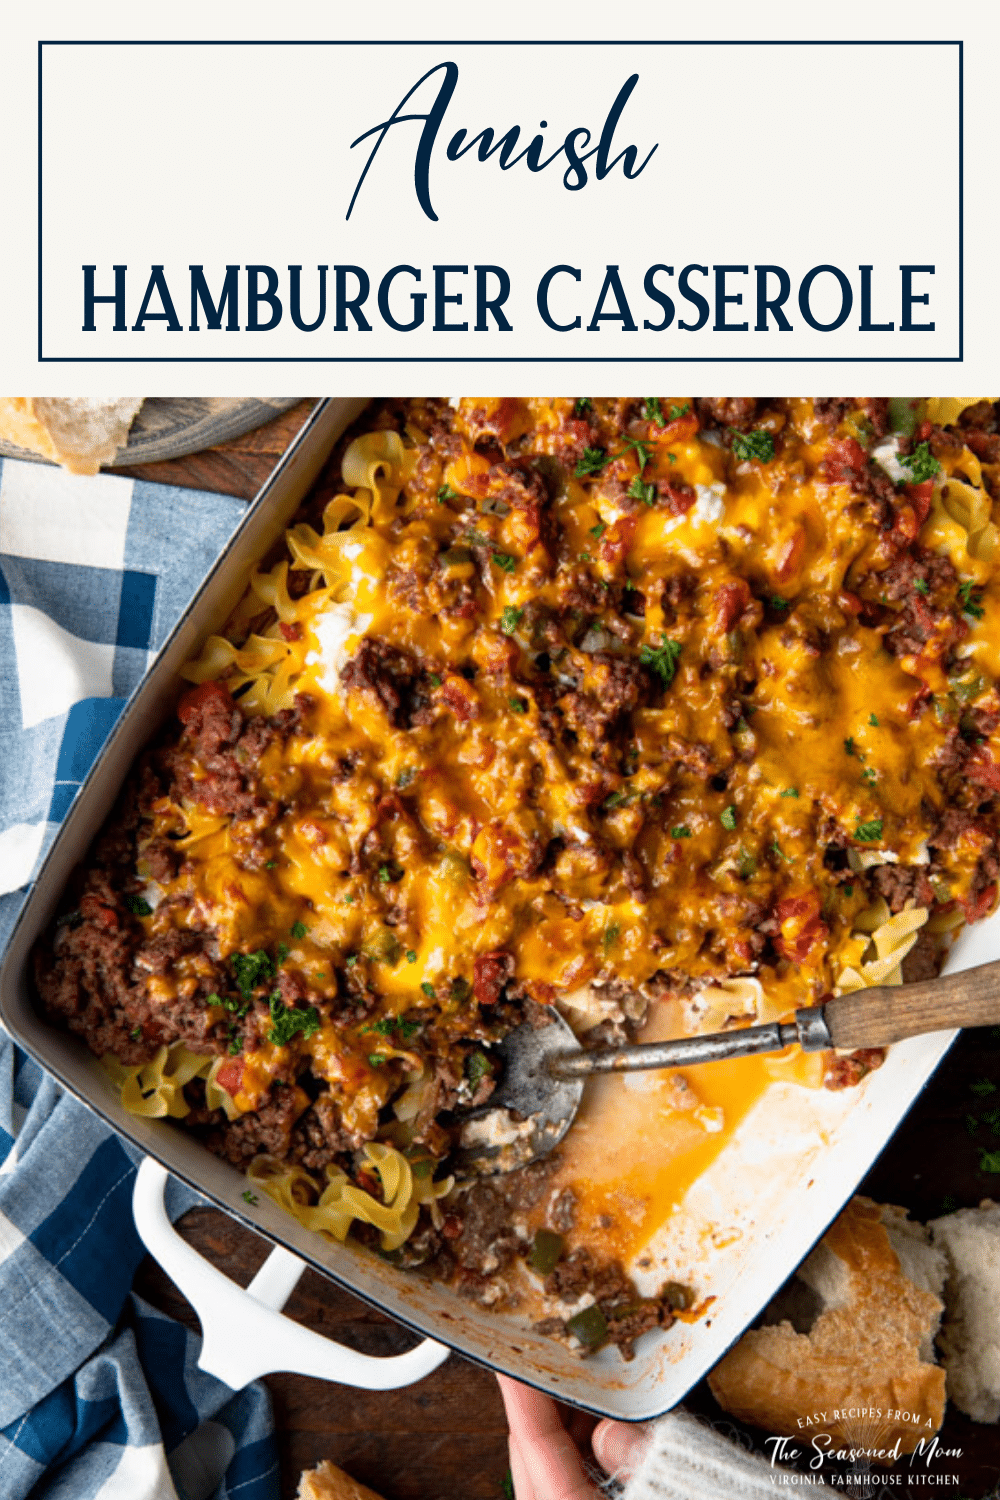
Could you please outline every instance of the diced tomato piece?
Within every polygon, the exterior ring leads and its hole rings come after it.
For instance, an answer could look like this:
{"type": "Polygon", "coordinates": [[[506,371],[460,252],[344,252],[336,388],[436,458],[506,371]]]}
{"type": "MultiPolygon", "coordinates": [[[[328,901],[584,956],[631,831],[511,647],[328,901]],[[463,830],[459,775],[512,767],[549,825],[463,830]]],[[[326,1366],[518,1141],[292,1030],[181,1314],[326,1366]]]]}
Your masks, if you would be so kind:
{"type": "Polygon", "coordinates": [[[460,723],[466,723],[472,719],[479,717],[479,701],[475,688],[464,678],[455,674],[449,674],[440,690],[441,697],[454,714],[460,723]]]}
{"type": "Polygon", "coordinates": [[[714,601],[716,610],[715,627],[721,634],[731,630],[736,621],[750,602],[751,592],[748,584],[744,579],[723,584],[716,591],[714,601]]]}
{"type": "Polygon", "coordinates": [[[922,526],[929,512],[933,493],[934,483],[932,479],[928,479],[918,484],[911,484],[904,487],[905,493],[914,511],[919,526],[922,526]]]}
{"type": "Polygon", "coordinates": [[[801,563],[805,549],[806,535],[802,528],[798,528],[782,549],[778,559],[777,570],[778,577],[783,581],[794,575],[801,563]]]}
{"type": "Polygon", "coordinates": [[[961,901],[965,910],[967,922],[971,923],[980,920],[989,914],[996,902],[997,896],[997,885],[995,881],[985,888],[978,896],[961,901]]]}
{"type": "Polygon", "coordinates": [[[620,516],[606,532],[599,545],[601,559],[612,564],[617,564],[623,560],[632,547],[639,517],[636,513],[620,516]]]}
{"type": "Polygon", "coordinates": [[[700,421],[696,413],[691,412],[670,422],[662,429],[653,424],[649,425],[649,437],[668,444],[677,442],[690,440],[699,431],[700,421]]]}
{"type": "Polygon", "coordinates": [[[302,637],[302,626],[297,622],[290,623],[280,622],[279,629],[284,639],[289,642],[300,640],[302,637]]]}
{"type": "Polygon", "coordinates": [[[225,1061],[216,1074],[216,1081],[223,1090],[232,1097],[240,1090],[245,1064],[243,1057],[236,1057],[225,1061]]]}
{"type": "Polygon", "coordinates": [[[868,456],[856,439],[848,437],[832,445],[824,463],[825,476],[833,483],[851,483],[861,478],[867,472],[868,456]]]}
{"type": "Polygon", "coordinates": [[[491,1006],[496,1004],[507,980],[513,976],[515,965],[514,957],[503,949],[475,956],[473,975],[473,989],[477,1003],[481,1006],[491,1006]]]}
{"type": "Polygon", "coordinates": [[[686,485],[681,482],[674,484],[660,480],[656,482],[659,495],[667,500],[671,512],[676,515],[682,515],[687,513],[696,502],[696,493],[693,487],[686,485]]]}
{"type": "Polygon", "coordinates": [[[820,918],[820,898],[818,892],[811,892],[803,896],[786,898],[779,902],[775,909],[775,917],[781,928],[780,935],[775,940],[775,945],[781,955],[792,962],[801,963],[806,957],[817,940],[828,933],[828,928],[820,918]]]}
{"type": "Polygon", "coordinates": [[[208,681],[190,690],[183,695],[178,703],[177,714],[181,722],[186,725],[195,715],[216,699],[230,710],[233,705],[231,694],[225,685],[217,681],[208,681]]]}
{"type": "Polygon", "coordinates": [[[917,425],[914,434],[914,443],[918,445],[923,442],[928,440],[932,431],[932,425],[929,421],[925,420],[917,425]]]}

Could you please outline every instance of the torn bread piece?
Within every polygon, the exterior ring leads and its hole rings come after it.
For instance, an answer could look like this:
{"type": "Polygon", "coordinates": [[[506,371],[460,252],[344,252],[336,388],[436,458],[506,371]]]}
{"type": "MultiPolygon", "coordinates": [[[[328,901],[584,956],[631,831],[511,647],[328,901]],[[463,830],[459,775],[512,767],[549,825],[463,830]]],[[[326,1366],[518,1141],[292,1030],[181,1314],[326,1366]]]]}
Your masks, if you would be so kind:
{"type": "Polygon", "coordinates": [[[300,1478],[296,1500],[381,1500],[376,1493],[354,1480],[344,1471],[324,1459],[315,1469],[303,1472],[300,1478]]]}
{"type": "Polygon", "coordinates": [[[129,431],[145,397],[100,398],[96,397],[0,397],[0,438],[62,465],[76,474],[95,474],[103,464],[110,464],[127,441],[129,431]]]}
{"type": "Polygon", "coordinates": [[[857,1197],[846,1207],[767,1313],[770,1325],[747,1332],[707,1378],[714,1397],[725,1410],[773,1435],[799,1437],[807,1444],[822,1431],[833,1439],[886,1453],[909,1453],[940,1428],[945,1408],[945,1371],[934,1362],[934,1340],[942,1315],[946,1260],[923,1226],[908,1221],[905,1210],[857,1197]]]}
{"type": "Polygon", "coordinates": [[[947,1255],[946,1312],[939,1343],[947,1373],[948,1396],[963,1413],[978,1423],[1000,1422],[1000,1205],[986,1198],[977,1208],[962,1209],[928,1224],[935,1243],[947,1255]]]}

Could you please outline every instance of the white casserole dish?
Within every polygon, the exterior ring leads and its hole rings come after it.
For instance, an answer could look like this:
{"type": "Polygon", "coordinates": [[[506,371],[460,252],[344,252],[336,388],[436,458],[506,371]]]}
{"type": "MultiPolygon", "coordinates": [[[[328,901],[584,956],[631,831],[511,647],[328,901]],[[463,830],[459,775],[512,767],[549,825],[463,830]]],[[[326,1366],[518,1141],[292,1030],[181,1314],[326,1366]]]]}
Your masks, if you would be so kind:
{"type": "MultiPolygon", "coordinates": [[[[168,1121],[151,1121],[126,1114],[110,1081],[78,1040],[40,1020],[33,1007],[29,974],[30,949],[48,924],[70,874],[106,818],[135,757],[172,707],[178,691],[177,669],[222,622],[242,592],[250,567],[284,529],[345,427],[365,406],[360,400],[330,399],[320,404],[256,500],[134,695],[81,789],[24,906],[0,968],[0,1020],[17,1043],[127,1139],[233,1216],[410,1327],[437,1340],[393,1361],[367,1360],[331,1345],[329,1361],[305,1356],[295,1335],[282,1341],[271,1322],[257,1349],[245,1323],[239,1349],[228,1347],[219,1323],[206,1366],[235,1386],[271,1368],[297,1369],[378,1388],[418,1379],[446,1356],[445,1345],[598,1414],[640,1421],[668,1411],[712,1367],[798,1265],[873,1163],[955,1038],[953,1032],[917,1038],[893,1047],[885,1064],[857,1088],[831,1094],[784,1083],[772,1085],[688,1193],[680,1210],[649,1247],[655,1264],[644,1276],[654,1286],[668,1276],[715,1300],[702,1318],[642,1337],[630,1365],[611,1347],[584,1361],[509,1316],[478,1307],[445,1287],[394,1267],[359,1247],[334,1245],[310,1233],[263,1196],[255,1207],[243,1202],[246,1179],[168,1121]]],[[[186,1291],[200,1285],[203,1323],[228,1298],[195,1270],[155,1207],[163,1175],[148,1167],[140,1183],[139,1219],[147,1239],[186,1291]]],[[[970,967],[997,956],[998,915],[961,934],[949,958],[949,969],[970,967]]],[[[274,1319],[297,1274],[285,1255],[254,1288],[257,1321],[274,1319]]],[[[642,1096],[622,1089],[622,1107],[641,1113],[642,1096]]]]}

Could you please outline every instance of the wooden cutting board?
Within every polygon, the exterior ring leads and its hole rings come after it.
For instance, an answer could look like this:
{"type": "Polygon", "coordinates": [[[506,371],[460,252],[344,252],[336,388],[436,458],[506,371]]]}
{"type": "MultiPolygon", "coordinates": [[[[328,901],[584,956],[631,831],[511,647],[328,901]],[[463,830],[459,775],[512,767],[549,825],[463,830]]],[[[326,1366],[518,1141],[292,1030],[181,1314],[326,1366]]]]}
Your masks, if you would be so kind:
{"type": "MultiPolygon", "coordinates": [[[[112,468],[176,459],[233,439],[267,423],[296,404],[302,398],[148,397],[145,401],[132,426],[126,448],[120,451],[112,468]]],[[[0,440],[0,455],[44,463],[37,455],[0,440]]]]}

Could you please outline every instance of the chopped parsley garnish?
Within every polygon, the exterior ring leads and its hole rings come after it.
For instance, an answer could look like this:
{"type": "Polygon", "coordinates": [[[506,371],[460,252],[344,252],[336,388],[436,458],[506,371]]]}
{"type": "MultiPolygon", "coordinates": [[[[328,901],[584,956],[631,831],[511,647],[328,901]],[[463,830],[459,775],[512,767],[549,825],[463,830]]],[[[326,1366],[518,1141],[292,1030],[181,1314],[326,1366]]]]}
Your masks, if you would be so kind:
{"type": "Polygon", "coordinates": [[[862,842],[876,842],[881,840],[883,832],[883,819],[879,817],[864,821],[858,821],[855,831],[855,837],[862,842]]]}
{"type": "Polygon", "coordinates": [[[634,794],[624,790],[620,790],[613,793],[606,798],[601,805],[603,810],[609,811],[625,805],[634,800],[634,794]]]}
{"type": "Polygon", "coordinates": [[[757,460],[763,463],[769,463],[774,458],[774,441],[771,432],[759,429],[746,433],[730,428],[732,435],[732,451],[739,461],[757,460]]]}
{"type": "Polygon", "coordinates": [[[398,1024],[398,1032],[400,1037],[404,1042],[409,1040],[422,1029],[419,1022],[405,1020],[401,1020],[398,1024]]]}
{"type": "Polygon", "coordinates": [[[524,614],[524,610],[514,606],[505,606],[501,616],[501,629],[504,634],[509,636],[514,634],[524,614]]]}
{"type": "Polygon", "coordinates": [[[879,721],[875,713],[870,713],[868,722],[871,727],[879,727],[879,721]]]}
{"type": "Polygon", "coordinates": [[[659,397],[648,398],[644,398],[643,414],[644,418],[662,428],[666,425],[666,420],[663,415],[659,397]]]}
{"type": "Polygon", "coordinates": [[[428,998],[433,999],[435,998],[435,988],[431,983],[424,981],[420,987],[422,991],[428,998]]]}
{"type": "Polygon", "coordinates": [[[358,955],[354,954],[346,956],[345,965],[348,968],[352,968],[356,966],[358,962],[358,955]]]}
{"type": "Polygon", "coordinates": [[[848,898],[853,897],[854,892],[854,888],[853,884],[848,884],[843,887],[843,895],[848,898]]]}
{"type": "Polygon", "coordinates": [[[290,950],[288,946],[283,942],[278,942],[276,950],[276,961],[278,966],[282,965],[287,957],[290,950]]]}
{"type": "Polygon", "coordinates": [[[677,662],[682,650],[681,643],[661,636],[660,646],[643,645],[640,652],[640,663],[649,668],[659,677],[663,688],[669,687],[675,675],[677,662]]]}
{"type": "Polygon", "coordinates": [[[646,464],[651,462],[655,449],[649,442],[635,438],[631,438],[626,440],[623,448],[620,453],[614,456],[619,457],[623,456],[630,448],[634,448],[639,462],[640,474],[644,471],[646,464]]]}
{"type": "Polygon", "coordinates": [[[241,1195],[243,1200],[249,1205],[255,1207],[259,1205],[259,1197],[249,1189],[245,1189],[241,1195]]]}
{"type": "Polygon", "coordinates": [[[262,980],[272,978],[276,969],[269,955],[262,949],[250,954],[234,954],[230,961],[235,974],[237,987],[247,1004],[251,1001],[253,991],[262,980]]]}
{"type": "Polygon", "coordinates": [[[613,922],[608,925],[603,934],[602,941],[604,949],[608,950],[615,945],[620,936],[620,926],[617,922],[613,922]]]}
{"type": "Polygon", "coordinates": [[[862,771],[862,779],[870,784],[874,784],[877,779],[877,773],[874,768],[869,767],[862,771]]]}
{"type": "Polygon", "coordinates": [[[779,795],[783,798],[799,798],[799,790],[793,787],[784,789],[779,795]]]}
{"type": "Polygon", "coordinates": [[[675,839],[692,838],[692,832],[689,826],[685,824],[673,825],[670,830],[671,837],[675,839]]]}
{"type": "Polygon", "coordinates": [[[677,456],[672,452],[668,452],[667,457],[670,464],[674,465],[677,461],[677,456]]]}
{"type": "Polygon", "coordinates": [[[432,686],[436,688],[441,688],[443,680],[439,674],[433,672],[428,674],[432,686]]]}
{"type": "Polygon", "coordinates": [[[386,1060],[383,1055],[376,1053],[372,1053],[368,1055],[368,1061],[371,1066],[376,1068],[382,1066],[386,1060]]]}
{"type": "Polygon", "coordinates": [[[775,834],[769,847],[772,853],[779,857],[787,862],[791,862],[791,857],[784,854],[780,846],[777,836],[775,834]]]}
{"type": "Polygon", "coordinates": [[[589,529],[589,534],[597,540],[599,540],[607,529],[606,524],[602,521],[598,521],[593,527],[589,529]]]}
{"type": "Polygon", "coordinates": [[[579,478],[599,474],[609,461],[609,456],[605,449],[597,447],[585,447],[582,455],[574,468],[574,477],[579,478]]]}
{"type": "Polygon", "coordinates": [[[855,754],[855,747],[853,737],[849,737],[844,740],[844,750],[849,756],[855,754]]]}
{"type": "Polygon", "coordinates": [[[511,696],[508,700],[508,704],[512,712],[522,714],[527,713],[527,704],[525,700],[515,696],[511,696]]]}
{"type": "Polygon", "coordinates": [[[296,921],[292,926],[290,930],[291,934],[295,939],[300,941],[307,936],[309,929],[300,921],[296,921]]]}
{"type": "Polygon", "coordinates": [[[723,827],[730,831],[736,830],[737,822],[736,805],[728,805],[720,815],[720,821],[723,827]]]}
{"type": "Polygon", "coordinates": [[[228,1054],[231,1056],[238,1056],[242,1050],[242,1039],[234,1032],[230,1037],[228,1048],[228,1054]]]}
{"type": "Polygon", "coordinates": [[[276,868],[277,864],[277,860],[273,860],[266,861],[265,868],[269,870],[276,868]]]}
{"type": "Polygon", "coordinates": [[[789,601],[779,596],[772,596],[770,603],[775,610],[783,610],[789,608],[789,601]]]}
{"type": "Polygon", "coordinates": [[[914,579],[914,587],[920,594],[925,596],[929,594],[930,590],[929,585],[925,579],[921,578],[914,579]]]}
{"type": "Polygon", "coordinates": [[[675,421],[689,414],[691,409],[689,401],[682,406],[672,404],[670,408],[669,415],[670,421],[675,421]]]}
{"type": "Polygon", "coordinates": [[[518,559],[512,555],[497,551],[493,551],[492,556],[492,560],[496,566],[506,573],[511,574],[516,571],[518,559]]]}
{"type": "Polygon", "coordinates": [[[281,999],[280,992],[274,991],[269,998],[269,1006],[272,1025],[267,1035],[269,1043],[278,1046],[287,1046],[295,1035],[301,1032],[304,1038],[308,1039],[320,1029],[321,1022],[319,1014],[314,1007],[298,1007],[288,1008],[281,999]]]}
{"type": "Polygon", "coordinates": [[[578,554],[578,560],[582,562],[590,562],[591,560],[590,554],[587,552],[582,552],[578,554]]]}
{"type": "Polygon", "coordinates": [[[907,482],[914,485],[918,485],[932,478],[940,472],[941,467],[939,463],[930,452],[928,443],[925,441],[917,446],[910,455],[899,455],[898,462],[910,470],[910,477],[907,482]]]}
{"type": "Polygon", "coordinates": [[[344,898],[345,904],[353,904],[354,900],[354,896],[351,894],[347,894],[344,898]]]}
{"type": "Polygon", "coordinates": [[[655,506],[656,501],[656,485],[652,482],[645,482],[637,475],[632,481],[627,492],[630,497],[637,499],[649,507],[655,506]]]}
{"type": "Polygon", "coordinates": [[[152,915],[153,909],[149,902],[143,897],[134,895],[126,897],[126,904],[131,912],[138,916],[144,917],[152,915]]]}
{"type": "Polygon", "coordinates": [[[407,962],[411,964],[417,962],[417,954],[415,950],[406,950],[406,956],[407,962]]]}
{"type": "Polygon", "coordinates": [[[1000,1173],[1000,1151],[996,1151],[990,1152],[982,1149],[980,1157],[980,1171],[993,1174],[1000,1173]]]}
{"type": "Polygon", "coordinates": [[[130,1033],[131,1039],[136,1040],[140,1039],[142,1037],[143,1033],[141,1025],[137,1025],[130,1033]]]}
{"type": "Polygon", "coordinates": [[[381,884],[395,883],[403,878],[405,872],[400,864],[390,861],[379,866],[377,873],[377,879],[381,884]]]}
{"type": "Polygon", "coordinates": [[[438,490],[436,498],[439,505],[442,505],[449,501],[459,499],[458,493],[446,485],[441,485],[438,490]]]}
{"type": "Polygon", "coordinates": [[[997,1085],[988,1079],[981,1079],[983,1080],[974,1081],[970,1086],[971,1091],[978,1096],[983,1097],[993,1094],[997,1091],[997,1085]]]}
{"type": "Polygon", "coordinates": [[[472,987],[468,980],[463,976],[456,976],[451,982],[451,996],[457,1003],[463,1003],[469,999],[472,994],[472,987]]]}
{"type": "Polygon", "coordinates": [[[578,418],[582,417],[584,413],[592,410],[592,403],[590,398],[576,398],[574,406],[574,417],[578,418]]]}
{"type": "Polygon", "coordinates": [[[465,1073],[473,1089],[477,1088],[480,1082],[492,1072],[490,1064],[484,1053],[477,1050],[467,1057],[465,1064],[465,1073]]]}
{"type": "Polygon", "coordinates": [[[738,873],[740,878],[746,880],[750,879],[757,872],[757,862],[745,847],[741,846],[739,855],[738,868],[738,873]]]}
{"type": "Polygon", "coordinates": [[[206,1005],[216,1005],[220,1006],[240,1019],[246,1016],[250,1003],[247,999],[240,1002],[230,997],[220,998],[217,994],[213,993],[206,997],[206,1005]]]}
{"type": "Polygon", "coordinates": [[[977,619],[983,618],[984,612],[981,602],[981,597],[973,598],[973,594],[981,595],[981,587],[972,580],[966,580],[959,586],[958,595],[964,611],[977,619]]]}

